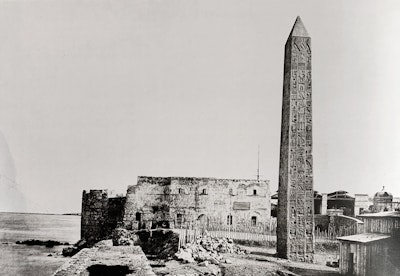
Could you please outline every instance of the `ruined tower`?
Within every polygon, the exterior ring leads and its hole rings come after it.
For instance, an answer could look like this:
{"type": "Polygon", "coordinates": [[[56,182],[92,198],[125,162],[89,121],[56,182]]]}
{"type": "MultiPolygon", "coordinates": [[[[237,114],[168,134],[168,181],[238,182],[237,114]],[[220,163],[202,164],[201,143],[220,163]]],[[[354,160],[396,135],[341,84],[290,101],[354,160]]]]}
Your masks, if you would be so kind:
{"type": "Polygon", "coordinates": [[[312,143],[312,103],[311,94],[312,90],[311,81],[311,40],[300,18],[298,16],[286,42],[285,49],[283,93],[281,135],[278,204],[277,247],[277,252],[280,257],[296,261],[313,262],[314,246],[313,238],[314,234],[313,178],[312,143]]]}

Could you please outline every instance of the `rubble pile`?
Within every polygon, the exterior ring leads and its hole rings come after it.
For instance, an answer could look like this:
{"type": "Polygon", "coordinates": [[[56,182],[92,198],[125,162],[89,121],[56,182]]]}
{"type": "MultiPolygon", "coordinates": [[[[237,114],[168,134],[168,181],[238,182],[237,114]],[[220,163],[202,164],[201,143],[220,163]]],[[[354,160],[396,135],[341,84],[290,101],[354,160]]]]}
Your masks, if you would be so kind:
{"type": "Polygon", "coordinates": [[[213,238],[206,234],[206,235],[198,237],[194,243],[189,243],[182,247],[175,255],[178,260],[181,260],[186,263],[192,263],[197,262],[201,265],[207,266],[209,263],[217,265],[221,263],[231,263],[231,261],[223,256],[222,253],[227,253],[245,255],[246,251],[242,250],[242,249],[234,244],[232,239],[226,238],[213,238]]]}
{"type": "Polygon", "coordinates": [[[116,228],[112,233],[111,235],[113,244],[115,246],[128,246],[135,245],[137,242],[138,238],[133,231],[130,231],[123,228],[116,228]]]}
{"type": "Polygon", "coordinates": [[[136,232],[137,237],[138,235],[138,240],[136,244],[140,246],[144,252],[148,257],[159,259],[168,259],[174,256],[174,255],[178,250],[179,239],[179,235],[173,231],[168,229],[155,229],[153,230],[140,230],[136,232]]]}

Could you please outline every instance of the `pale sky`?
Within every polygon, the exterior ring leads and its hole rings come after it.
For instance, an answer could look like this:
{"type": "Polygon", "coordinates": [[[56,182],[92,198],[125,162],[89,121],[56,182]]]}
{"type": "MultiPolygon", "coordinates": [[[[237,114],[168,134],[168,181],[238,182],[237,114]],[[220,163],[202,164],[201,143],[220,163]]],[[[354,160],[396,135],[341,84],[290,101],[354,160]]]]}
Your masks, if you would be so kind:
{"type": "Polygon", "coordinates": [[[260,145],[260,170],[263,178],[271,180],[271,192],[277,191],[278,183],[284,45],[297,15],[301,17],[312,39],[314,188],[320,192],[341,190],[372,195],[384,186],[396,196],[400,196],[400,83],[399,79],[400,45],[400,1],[231,1],[164,1],[127,1],[21,0],[0,2],[0,130],[3,134],[0,185],[1,210],[58,213],[80,211],[82,189],[107,188],[125,193],[127,186],[136,183],[137,175],[160,176],[187,176],[229,178],[255,178],[257,169],[257,146],[260,145]],[[13,162],[15,166],[17,185],[2,176],[14,179],[13,162]]]}

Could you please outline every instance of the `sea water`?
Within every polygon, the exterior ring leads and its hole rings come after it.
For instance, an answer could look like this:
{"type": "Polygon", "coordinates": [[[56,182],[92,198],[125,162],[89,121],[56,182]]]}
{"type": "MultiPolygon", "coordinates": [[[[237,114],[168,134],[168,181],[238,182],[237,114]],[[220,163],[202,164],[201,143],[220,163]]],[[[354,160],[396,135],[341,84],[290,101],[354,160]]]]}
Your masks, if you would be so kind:
{"type": "Polygon", "coordinates": [[[72,215],[24,214],[26,213],[0,213],[0,275],[44,276],[53,274],[56,269],[65,262],[68,258],[62,256],[61,253],[63,246],[56,246],[52,248],[47,248],[44,246],[32,246],[16,244],[16,241],[21,241],[30,239],[45,240],[53,240],[73,244],[79,240],[80,232],[80,216],[72,215]]]}

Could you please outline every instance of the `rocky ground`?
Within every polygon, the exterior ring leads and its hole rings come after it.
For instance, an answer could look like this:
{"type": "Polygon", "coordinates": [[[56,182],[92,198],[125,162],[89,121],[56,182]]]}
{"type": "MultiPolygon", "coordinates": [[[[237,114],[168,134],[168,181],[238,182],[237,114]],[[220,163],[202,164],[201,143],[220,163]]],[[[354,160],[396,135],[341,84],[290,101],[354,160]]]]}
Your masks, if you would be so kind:
{"type": "MultiPolygon", "coordinates": [[[[273,248],[240,246],[234,244],[233,240],[225,238],[221,239],[213,238],[206,235],[198,238],[194,243],[183,246],[175,255],[175,260],[151,260],[150,263],[156,275],[169,276],[189,276],[212,275],[219,275],[240,276],[244,275],[263,276],[308,275],[338,275],[338,270],[319,264],[308,264],[292,262],[274,257],[275,251],[273,248]]],[[[323,262],[320,257],[319,263],[323,262]]],[[[328,252],[320,252],[326,254],[328,252]]]]}
{"type": "MultiPolygon", "coordinates": [[[[326,275],[339,275],[338,269],[326,266],[327,263],[331,264],[337,261],[338,244],[316,244],[315,264],[298,263],[275,257],[275,246],[271,245],[245,246],[236,244],[232,239],[224,238],[212,238],[207,232],[202,236],[198,236],[193,243],[187,243],[179,248],[179,234],[167,229],[161,229],[133,231],[122,229],[116,229],[111,236],[112,240],[99,242],[96,246],[117,247],[126,247],[139,246],[145,254],[154,273],[160,276],[199,276],[212,275],[217,276],[221,275],[234,276],[250,275],[255,276],[286,276],[305,275],[309,276],[326,275]]],[[[83,240],[67,250],[80,250],[86,246],[83,240]]]]}

